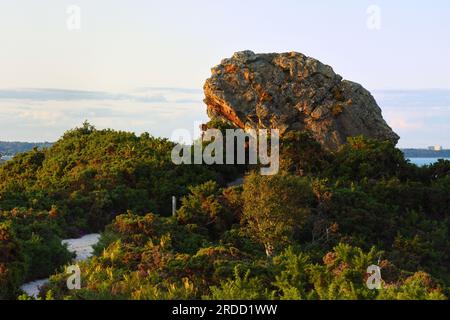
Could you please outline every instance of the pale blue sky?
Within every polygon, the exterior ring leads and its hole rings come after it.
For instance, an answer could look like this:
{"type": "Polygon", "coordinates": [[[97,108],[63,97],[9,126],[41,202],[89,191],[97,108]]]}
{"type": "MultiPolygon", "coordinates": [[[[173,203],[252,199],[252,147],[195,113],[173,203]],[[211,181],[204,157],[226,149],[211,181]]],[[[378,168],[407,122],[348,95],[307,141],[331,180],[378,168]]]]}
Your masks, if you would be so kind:
{"type": "Polygon", "coordinates": [[[196,121],[206,120],[201,90],[204,80],[209,76],[210,68],[236,51],[249,49],[258,52],[298,51],[327,63],[345,78],[362,84],[374,93],[387,120],[401,136],[400,146],[425,146],[438,143],[450,148],[450,2],[445,0],[425,1],[301,1],[297,0],[273,1],[217,1],[196,0],[188,1],[38,0],[0,1],[0,140],[55,140],[68,128],[78,125],[86,118],[98,126],[141,132],[146,131],[159,136],[170,136],[172,130],[182,127],[192,129],[196,121]],[[81,7],[81,31],[69,31],[66,26],[68,4],[81,7]],[[370,30],[367,26],[367,7],[377,5],[381,10],[381,30],[370,30]]]}

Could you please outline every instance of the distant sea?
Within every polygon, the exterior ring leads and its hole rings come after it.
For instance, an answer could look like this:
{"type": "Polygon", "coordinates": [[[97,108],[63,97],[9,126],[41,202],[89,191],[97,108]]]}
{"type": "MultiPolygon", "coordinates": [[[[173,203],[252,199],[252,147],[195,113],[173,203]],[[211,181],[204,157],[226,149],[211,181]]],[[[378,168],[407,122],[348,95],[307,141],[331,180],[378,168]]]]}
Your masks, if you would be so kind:
{"type": "Polygon", "coordinates": [[[419,166],[423,166],[432,164],[436,162],[440,159],[450,160],[450,158],[408,158],[411,162],[411,163],[415,164],[419,166]]]}

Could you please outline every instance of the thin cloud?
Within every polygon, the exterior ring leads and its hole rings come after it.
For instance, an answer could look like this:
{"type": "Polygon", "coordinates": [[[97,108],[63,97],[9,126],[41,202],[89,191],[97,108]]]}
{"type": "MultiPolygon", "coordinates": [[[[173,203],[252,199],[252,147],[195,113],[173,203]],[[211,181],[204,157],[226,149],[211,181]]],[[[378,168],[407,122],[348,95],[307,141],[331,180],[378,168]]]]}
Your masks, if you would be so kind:
{"type": "Polygon", "coordinates": [[[8,100],[31,101],[35,103],[39,102],[60,101],[125,101],[145,103],[165,103],[188,104],[197,104],[202,102],[202,90],[188,88],[166,87],[145,87],[134,90],[133,93],[114,93],[102,91],[72,90],[53,88],[31,88],[9,89],[0,89],[0,100],[8,100]]]}
{"type": "Polygon", "coordinates": [[[119,94],[100,91],[94,91],[72,90],[49,88],[27,88],[23,89],[6,89],[0,90],[0,100],[17,100],[40,101],[46,102],[49,101],[130,101],[148,103],[162,103],[167,102],[167,98],[162,95],[143,95],[145,96],[126,94],[119,94]]]}
{"type": "Polygon", "coordinates": [[[435,107],[450,107],[450,90],[444,89],[422,89],[420,90],[374,90],[373,93],[380,106],[385,107],[422,107],[426,108],[435,107]]]}
{"type": "Polygon", "coordinates": [[[145,92],[149,91],[158,92],[168,92],[182,94],[201,94],[204,92],[200,89],[194,88],[174,87],[141,87],[136,89],[136,92],[145,92]]]}
{"type": "Polygon", "coordinates": [[[180,104],[193,104],[202,103],[202,99],[200,98],[198,99],[179,99],[174,101],[175,103],[180,104]]]}

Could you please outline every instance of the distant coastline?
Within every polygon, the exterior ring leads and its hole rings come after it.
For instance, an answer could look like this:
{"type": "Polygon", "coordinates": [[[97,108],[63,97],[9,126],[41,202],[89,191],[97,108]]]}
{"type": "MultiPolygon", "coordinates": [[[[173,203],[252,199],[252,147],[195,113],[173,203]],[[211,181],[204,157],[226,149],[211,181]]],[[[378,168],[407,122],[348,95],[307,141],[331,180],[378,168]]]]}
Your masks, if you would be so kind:
{"type": "MultiPolygon", "coordinates": [[[[0,155],[4,157],[11,157],[18,153],[29,151],[35,147],[40,148],[49,148],[54,144],[50,142],[10,142],[0,141],[0,155]]],[[[440,151],[418,148],[403,148],[399,149],[404,153],[405,158],[450,158],[450,149],[445,149],[440,151]]]]}
{"type": "Polygon", "coordinates": [[[424,149],[406,148],[408,149],[401,149],[405,156],[405,158],[450,158],[450,150],[446,149],[438,151],[434,150],[424,149]]]}
{"type": "Polygon", "coordinates": [[[8,158],[13,156],[18,153],[25,152],[29,151],[36,147],[40,149],[43,148],[47,148],[51,147],[53,143],[47,142],[10,142],[0,141],[0,158],[4,157],[8,158]]]}

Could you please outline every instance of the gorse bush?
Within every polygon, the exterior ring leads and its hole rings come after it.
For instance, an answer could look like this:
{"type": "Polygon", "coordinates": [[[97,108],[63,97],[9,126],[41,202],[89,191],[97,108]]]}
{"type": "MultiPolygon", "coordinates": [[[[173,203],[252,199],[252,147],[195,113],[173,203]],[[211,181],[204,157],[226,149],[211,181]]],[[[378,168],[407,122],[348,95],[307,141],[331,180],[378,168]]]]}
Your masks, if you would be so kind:
{"type": "MultiPolygon", "coordinates": [[[[131,133],[95,129],[86,122],[82,127],[69,131],[49,149],[31,151],[17,156],[0,167],[0,298],[16,298],[20,293],[19,287],[24,281],[53,275],[41,292],[42,299],[447,299],[450,285],[450,244],[448,231],[450,206],[450,164],[444,160],[423,169],[410,164],[392,143],[354,137],[336,153],[327,152],[305,132],[292,132],[281,139],[280,174],[273,176],[261,176],[257,167],[235,166],[174,165],[169,158],[174,143],[145,134],[138,136],[131,133]],[[64,267],[72,257],[60,243],[62,237],[81,235],[93,231],[102,231],[102,236],[95,249],[95,257],[81,264],[82,290],[67,290],[64,267]],[[381,267],[382,290],[370,290],[366,284],[370,264],[381,267]],[[240,175],[244,176],[243,186],[226,187],[226,183],[240,175]],[[179,207],[175,215],[171,215],[171,196],[177,196],[179,207]]],[[[227,129],[227,123],[211,122],[209,126],[227,129]]]]}
{"type": "Polygon", "coordinates": [[[54,207],[55,214],[61,215],[66,222],[66,230],[73,235],[88,231],[99,231],[117,215],[128,210],[144,213],[150,211],[156,211],[162,214],[170,214],[171,209],[168,205],[172,196],[181,196],[187,193],[189,186],[216,179],[216,173],[203,166],[175,166],[171,161],[170,152],[175,144],[165,139],[157,139],[145,134],[138,137],[131,133],[108,130],[97,130],[86,122],[82,127],[68,132],[50,148],[40,151],[36,149],[28,153],[20,154],[0,168],[0,206],[4,209],[12,209],[16,207],[23,207],[41,210],[50,210],[54,207]]]}
{"type": "MultiPolygon", "coordinates": [[[[367,251],[341,242],[319,259],[305,249],[298,247],[289,247],[269,259],[262,255],[252,255],[241,251],[237,248],[204,243],[197,252],[181,253],[163,237],[148,232],[149,226],[145,223],[139,223],[144,219],[160,224],[172,219],[150,215],[144,218],[131,215],[117,218],[113,225],[121,240],[114,241],[97,257],[82,265],[83,285],[81,290],[70,291],[65,287],[66,275],[62,274],[56,275],[42,293],[43,297],[50,295],[56,298],[85,299],[217,299],[359,299],[446,299],[442,288],[425,272],[408,273],[400,270],[385,258],[385,253],[373,248],[367,251]],[[366,285],[367,276],[366,272],[367,266],[379,263],[383,279],[382,290],[370,290],[366,285]],[[124,217],[133,229],[119,227],[123,222],[124,217]]],[[[189,231],[183,235],[188,238],[194,236],[189,231]]]]}
{"type": "Polygon", "coordinates": [[[18,292],[18,287],[26,281],[43,278],[56,271],[62,265],[69,262],[73,257],[62,244],[59,236],[62,232],[55,219],[46,212],[34,212],[31,210],[21,210],[15,209],[11,211],[4,211],[0,212],[0,298],[13,298],[17,296],[18,292]]]}

